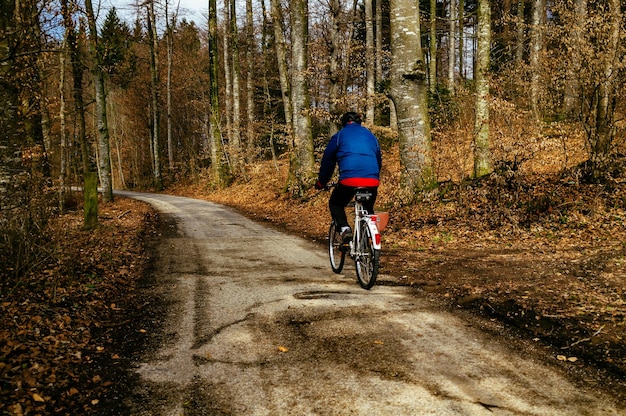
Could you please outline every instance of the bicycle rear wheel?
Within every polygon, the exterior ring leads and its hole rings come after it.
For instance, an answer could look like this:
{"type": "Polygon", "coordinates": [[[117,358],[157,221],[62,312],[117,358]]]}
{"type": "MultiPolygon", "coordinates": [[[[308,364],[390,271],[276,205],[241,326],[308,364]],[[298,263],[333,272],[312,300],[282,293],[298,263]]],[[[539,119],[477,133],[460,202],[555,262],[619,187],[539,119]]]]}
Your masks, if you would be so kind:
{"type": "Polygon", "coordinates": [[[342,238],[340,232],[334,221],[330,224],[328,240],[329,246],[329,252],[330,264],[333,272],[339,274],[342,270],[344,265],[346,253],[345,249],[342,249],[342,238]]]}
{"type": "Polygon", "coordinates": [[[369,290],[375,284],[378,273],[380,258],[380,250],[374,248],[371,232],[365,221],[360,221],[359,240],[356,244],[355,267],[356,268],[357,280],[361,287],[369,290]]]}

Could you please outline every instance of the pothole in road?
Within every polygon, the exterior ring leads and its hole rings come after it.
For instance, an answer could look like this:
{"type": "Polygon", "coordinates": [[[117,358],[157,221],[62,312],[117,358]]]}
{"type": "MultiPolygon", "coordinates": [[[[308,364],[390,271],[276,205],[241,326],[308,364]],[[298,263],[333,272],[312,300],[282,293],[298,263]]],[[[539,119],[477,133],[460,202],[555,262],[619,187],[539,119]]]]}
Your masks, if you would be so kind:
{"type": "Polygon", "coordinates": [[[302,292],[294,294],[294,298],[299,299],[344,299],[348,297],[351,293],[350,292],[334,291],[309,291],[305,292],[302,292]]]}

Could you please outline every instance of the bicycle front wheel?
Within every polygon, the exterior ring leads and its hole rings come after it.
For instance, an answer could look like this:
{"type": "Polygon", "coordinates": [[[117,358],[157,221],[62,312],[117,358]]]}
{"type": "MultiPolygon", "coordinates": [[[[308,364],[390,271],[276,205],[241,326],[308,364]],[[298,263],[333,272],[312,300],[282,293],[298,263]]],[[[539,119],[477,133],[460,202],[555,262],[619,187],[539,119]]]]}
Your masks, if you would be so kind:
{"type": "Polygon", "coordinates": [[[380,258],[380,250],[374,248],[373,237],[370,230],[365,221],[360,221],[359,239],[356,243],[355,264],[357,280],[361,287],[369,290],[375,283],[378,273],[380,258]]]}
{"type": "Polygon", "coordinates": [[[333,272],[339,274],[342,270],[344,265],[346,253],[345,249],[342,249],[342,238],[340,232],[334,221],[330,224],[328,240],[330,264],[333,272]]]}

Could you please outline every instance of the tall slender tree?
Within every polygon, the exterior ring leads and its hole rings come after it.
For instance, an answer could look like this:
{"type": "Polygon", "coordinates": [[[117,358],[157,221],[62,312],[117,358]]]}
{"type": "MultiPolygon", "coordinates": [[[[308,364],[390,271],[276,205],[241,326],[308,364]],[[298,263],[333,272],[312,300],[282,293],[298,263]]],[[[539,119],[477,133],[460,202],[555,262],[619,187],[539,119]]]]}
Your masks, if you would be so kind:
{"type": "Polygon", "coordinates": [[[98,163],[100,180],[100,184],[103,190],[103,201],[108,202],[113,201],[112,176],[109,142],[109,132],[107,116],[105,81],[105,76],[102,67],[102,58],[98,46],[98,34],[96,21],[91,0],[85,0],[85,4],[89,28],[89,36],[92,59],[92,72],[94,80],[98,137],[98,163]]]}
{"type": "Polygon", "coordinates": [[[239,36],[237,24],[236,5],[234,0],[229,0],[230,12],[229,30],[231,67],[232,103],[232,127],[229,133],[229,139],[231,155],[231,162],[234,175],[239,175],[243,174],[243,165],[240,126],[241,128],[241,103],[240,84],[241,72],[239,52],[239,36]]]}
{"type": "Polygon", "coordinates": [[[540,80],[541,70],[540,72],[541,55],[544,45],[544,36],[543,38],[544,29],[543,25],[545,20],[546,6],[545,0],[534,0],[533,5],[533,12],[531,33],[530,56],[530,64],[531,78],[530,93],[531,107],[536,119],[539,120],[540,116],[539,112],[540,90],[541,89],[540,80]]]}
{"type": "Polygon", "coordinates": [[[340,0],[329,0],[329,12],[331,31],[330,35],[329,78],[329,111],[332,119],[330,125],[330,136],[334,135],[339,129],[339,116],[340,111],[338,103],[341,87],[339,67],[340,58],[342,54],[342,46],[341,25],[342,5],[340,0]]]}
{"type": "Polygon", "coordinates": [[[366,112],[366,119],[369,123],[374,124],[374,104],[375,82],[375,62],[374,17],[372,0],[364,0],[365,14],[366,40],[366,112]]]}
{"type": "Polygon", "coordinates": [[[524,14],[525,4],[525,0],[517,0],[517,7],[515,25],[516,38],[515,39],[515,61],[519,66],[522,62],[524,53],[525,35],[525,21],[524,14]]]}
{"type": "Polygon", "coordinates": [[[226,183],[228,175],[223,160],[223,148],[222,144],[219,102],[219,66],[217,10],[216,0],[209,0],[208,29],[209,42],[208,42],[210,81],[210,106],[209,129],[209,139],[211,146],[211,164],[216,187],[223,187],[226,183]]]}
{"type": "Polygon", "coordinates": [[[390,93],[397,113],[401,171],[400,186],[400,197],[406,202],[414,200],[419,192],[435,184],[436,180],[433,167],[431,148],[430,121],[428,111],[427,73],[421,46],[421,35],[419,23],[419,3],[412,0],[391,0],[391,49],[392,53],[390,93]]]}
{"type": "Polygon", "coordinates": [[[274,30],[274,41],[277,60],[279,77],[285,117],[285,121],[289,135],[291,135],[292,126],[293,108],[290,83],[290,75],[287,63],[287,49],[284,32],[284,17],[280,0],[270,0],[271,11],[274,30]]]}
{"type": "Polygon", "coordinates": [[[154,0],[148,0],[146,4],[148,29],[148,34],[150,53],[151,93],[152,153],[153,151],[153,177],[155,190],[163,190],[163,183],[161,163],[161,159],[160,120],[160,111],[159,88],[160,84],[159,67],[158,42],[158,36],[156,22],[156,16],[154,4],[154,0]]]}
{"type": "Polygon", "coordinates": [[[578,92],[578,77],[580,73],[581,60],[580,56],[581,52],[584,47],[584,27],[587,14],[587,0],[574,0],[573,24],[569,25],[566,30],[569,32],[566,38],[569,43],[569,47],[571,59],[566,69],[566,78],[564,91],[563,108],[563,113],[568,117],[572,117],[579,101],[578,92]]]}
{"type": "Polygon", "coordinates": [[[465,0],[459,0],[458,5],[458,45],[459,45],[458,49],[459,75],[461,79],[465,79],[465,65],[464,58],[465,48],[464,44],[465,36],[465,0]]]}
{"type": "Polygon", "coordinates": [[[169,0],[165,0],[165,11],[166,29],[165,33],[167,53],[166,96],[167,94],[166,102],[167,136],[168,163],[170,174],[173,174],[175,161],[174,150],[172,126],[172,82],[173,60],[174,47],[173,43],[174,33],[173,33],[177,23],[178,10],[177,8],[170,17],[169,4],[169,0]]]}
{"type": "Polygon", "coordinates": [[[223,114],[223,122],[224,126],[222,132],[222,140],[227,139],[224,144],[225,150],[226,162],[229,168],[229,175],[234,174],[232,166],[231,156],[233,153],[231,149],[232,143],[228,140],[231,136],[232,126],[233,92],[232,83],[232,78],[231,43],[230,39],[231,33],[230,27],[231,15],[230,0],[224,0],[223,7],[223,19],[224,23],[223,38],[222,42],[223,46],[223,59],[224,83],[223,104],[222,108],[223,114]]]}
{"type": "Polygon", "coordinates": [[[375,0],[375,41],[376,69],[376,82],[378,83],[382,82],[383,78],[383,17],[382,0],[375,0]]]}
{"type": "Polygon", "coordinates": [[[308,53],[308,0],[291,0],[291,45],[292,49],[291,88],[291,99],[293,107],[292,121],[293,125],[293,148],[290,163],[290,170],[288,186],[292,193],[303,196],[304,191],[310,187],[314,178],[314,155],[311,118],[310,113],[310,100],[307,77],[308,63],[307,57],[308,53]]]}
{"type": "Polygon", "coordinates": [[[489,174],[492,170],[490,153],[489,102],[489,84],[488,73],[490,62],[491,40],[491,15],[490,0],[479,0],[478,5],[478,27],[477,31],[478,38],[475,79],[476,89],[476,98],[474,150],[474,177],[480,177],[489,174]]]}
{"type": "Polygon", "coordinates": [[[437,86],[437,0],[430,0],[429,39],[429,60],[428,73],[429,89],[431,93],[435,93],[437,86]]]}
{"type": "MultiPolygon", "coordinates": [[[[83,73],[84,69],[82,64],[76,29],[73,17],[75,10],[72,2],[70,6],[69,0],[61,0],[61,13],[63,17],[63,23],[65,30],[65,40],[64,44],[67,52],[64,51],[60,54],[69,56],[72,75],[72,96],[74,100],[74,112],[75,135],[79,144],[82,158],[83,184],[83,189],[88,189],[86,182],[90,176],[95,177],[96,175],[92,171],[92,165],[87,141],[85,117],[85,109],[83,97],[83,73]]],[[[92,228],[98,223],[97,196],[95,200],[89,201],[83,206],[84,211],[83,220],[83,224],[85,228],[92,228]]],[[[64,141],[62,136],[61,150],[66,161],[69,165],[68,145],[64,141]]],[[[64,177],[67,173],[67,166],[61,166],[61,176],[64,177]]],[[[63,82],[59,87],[63,91],[63,82]]],[[[61,132],[63,136],[64,131],[62,127],[61,132]]],[[[87,199],[87,193],[85,193],[85,199],[87,199]]],[[[63,112],[63,108],[59,111],[63,112]]]]}
{"type": "Polygon", "coordinates": [[[254,72],[255,64],[255,34],[253,14],[252,0],[246,0],[246,37],[248,40],[246,54],[247,67],[246,74],[247,120],[247,132],[246,136],[247,144],[247,154],[250,160],[253,156],[254,148],[256,143],[255,136],[255,119],[256,115],[255,104],[254,72]]]}
{"type": "Polygon", "coordinates": [[[352,73],[349,69],[349,64],[352,60],[352,47],[353,43],[352,41],[356,36],[356,25],[358,10],[358,0],[353,0],[351,10],[350,18],[348,22],[348,26],[347,30],[348,36],[345,42],[345,61],[343,74],[343,78],[341,87],[341,91],[347,91],[349,84],[350,78],[352,73]]]}
{"type": "Polygon", "coordinates": [[[455,88],[455,75],[456,53],[456,32],[457,10],[457,4],[455,0],[449,0],[449,6],[450,10],[449,17],[448,56],[448,87],[451,93],[454,94],[455,88]]]}
{"type": "Polygon", "coordinates": [[[615,111],[616,95],[619,88],[617,84],[618,76],[626,68],[623,62],[624,50],[620,51],[619,46],[623,41],[624,26],[621,0],[607,0],[604,6],[607,15],[605,26],[606,39],[598,39],[596,47],[600,55],[598,60],[600,66],[597,87],[597,92],[592,103],[592,121],[590,138],[591,150],[591,164],[590,179],[598,181],[606,177],[616,134],[615,111]]]}

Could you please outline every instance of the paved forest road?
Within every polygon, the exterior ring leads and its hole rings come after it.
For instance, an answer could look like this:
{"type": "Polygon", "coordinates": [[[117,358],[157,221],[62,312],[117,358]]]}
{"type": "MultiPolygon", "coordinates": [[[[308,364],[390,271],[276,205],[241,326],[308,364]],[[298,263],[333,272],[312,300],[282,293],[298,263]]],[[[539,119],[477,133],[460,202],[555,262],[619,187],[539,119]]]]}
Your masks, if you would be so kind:
{"type": "Polygon", "coordinates": [[[571,384],[560,371],[502,345],[502,340],[480,331],[466,321],[432,305],[407,287],[377,286],[367,292],[357,285],[353,265],[347,265],[344,276],[331,273],[326,252],[319,246],[260,225],[220,205],[192,199],[163,195],[117,192],[152,204],[167,218],[176,222],[176,233],[162,237],[157,255],[156,284],[168,299],[168,313],[158,350],[148,351],[137,366],[140,384],[133,387],[132,415],[502,415],[624,415],[626,409],[611,399],[571,384]]]}

